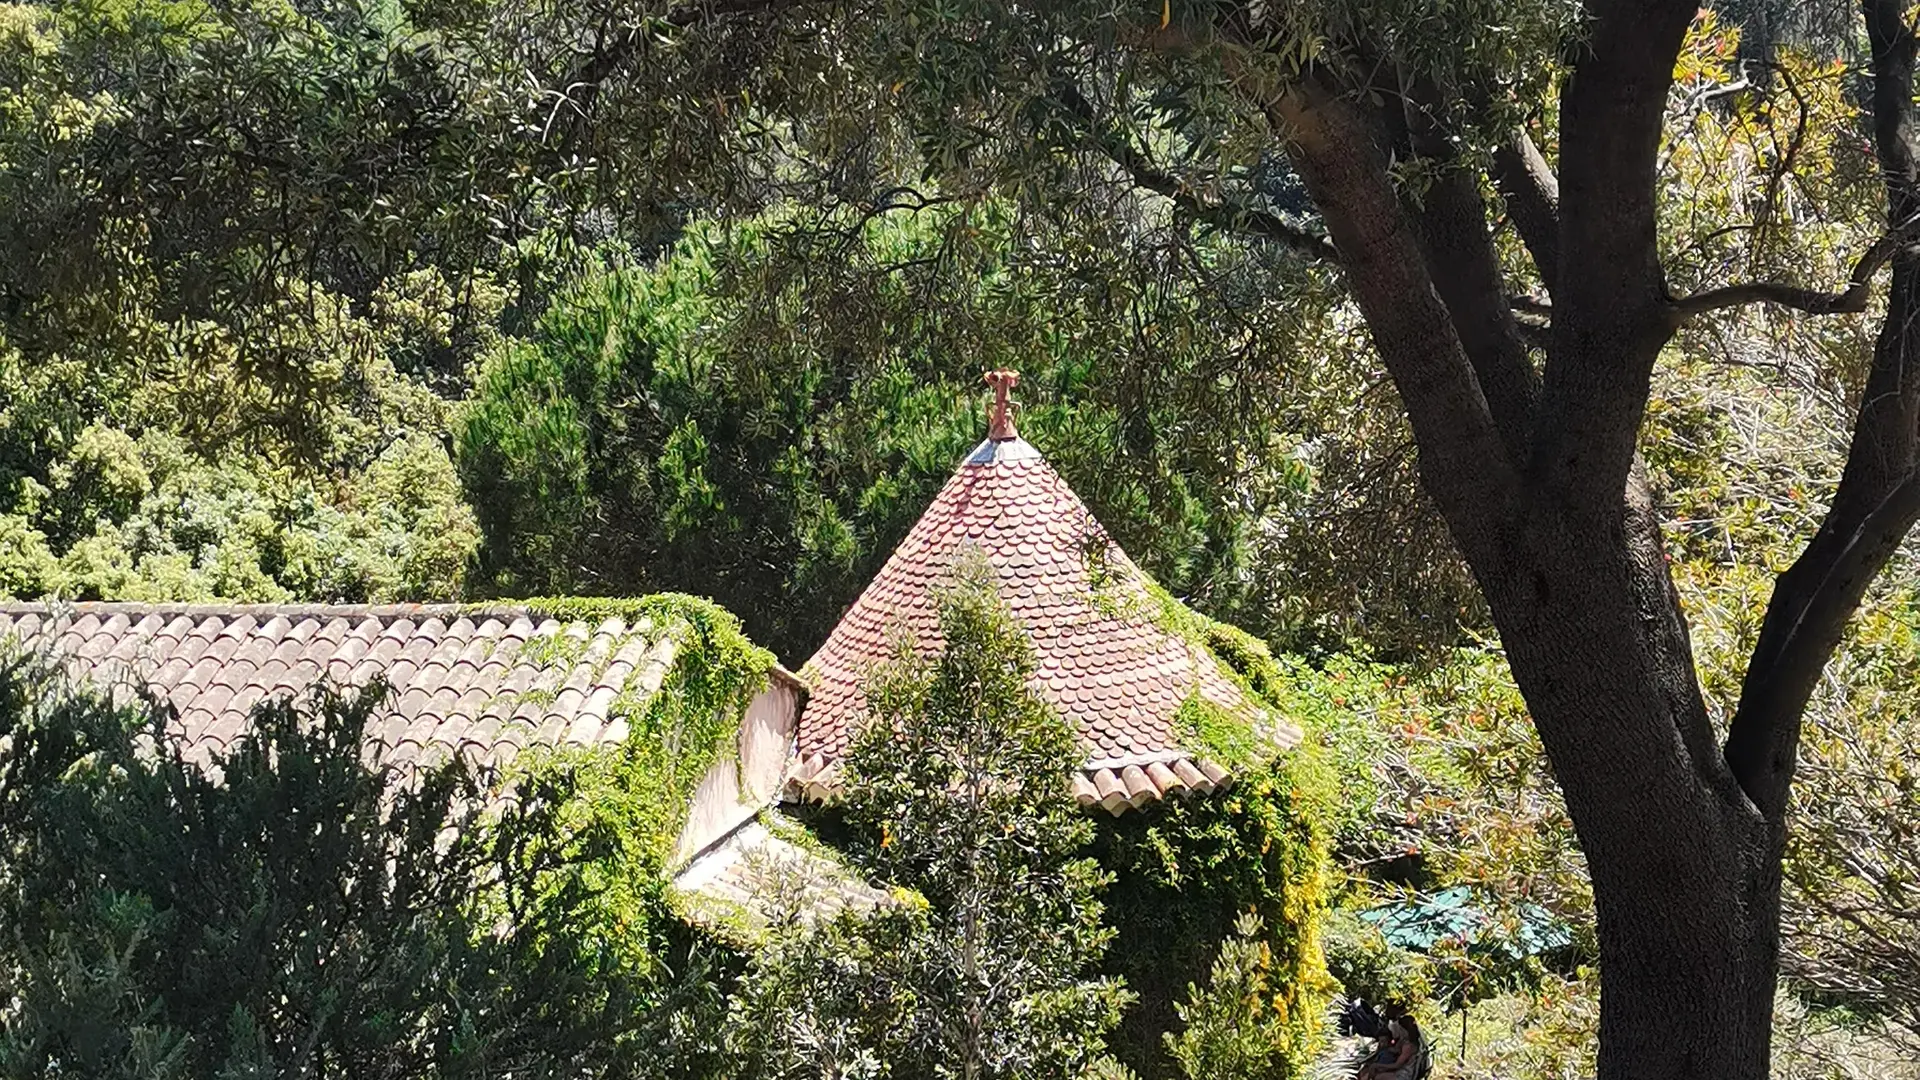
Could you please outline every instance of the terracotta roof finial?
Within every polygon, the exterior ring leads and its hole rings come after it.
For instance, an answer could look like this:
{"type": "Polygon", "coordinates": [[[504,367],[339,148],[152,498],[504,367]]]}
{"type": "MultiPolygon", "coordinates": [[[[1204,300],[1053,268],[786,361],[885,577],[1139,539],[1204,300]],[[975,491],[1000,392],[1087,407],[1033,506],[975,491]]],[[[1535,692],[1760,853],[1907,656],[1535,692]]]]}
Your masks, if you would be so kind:
{"type": "Polygon", "coordinates": [[[989,439],[996,442],[1017,439],[1018,435],[1013,423],[1009,396],[1011,389],[1019,383],[1019,373],[1006,369],[998,369],[987,373],[984,380],[993,388],[995,397],[988,435],[989,439]]]}

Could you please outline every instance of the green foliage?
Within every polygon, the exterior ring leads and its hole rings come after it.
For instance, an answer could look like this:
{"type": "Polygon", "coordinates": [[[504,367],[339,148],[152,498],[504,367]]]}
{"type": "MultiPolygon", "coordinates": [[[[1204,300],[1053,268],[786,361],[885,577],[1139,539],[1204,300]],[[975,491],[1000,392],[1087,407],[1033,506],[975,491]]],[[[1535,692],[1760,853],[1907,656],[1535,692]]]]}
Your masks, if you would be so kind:
{"type": "Polygon", "coordinates": [[[1325,1007],[1333,987],[1326,970],[1321,933],[1332,891],[1330,855],[1338,790],[1323,751],[1310,737],[1299,749],[1264,766],[1242,766],[1231,787],[1210,797],[1168,802],[1103,823],[1095,850],[1102,866],[1116,877],[1108,895],[1109,919],[1118,936],[1106,967],[1140,996],[1116,1036],[1116,1056],[1145,1075],[1162,1075],[1172,1063],[1161,1035],[1176,1029],[1176,1006],[1191,985],[1202,980],[1233,937],[1239,918],[1251,912],[1259,921],[1258,939],[1273,984],[1271,1024],[1263,1018],[1259,1029],[1278,1039],[1266,1052],[1284,1077],[1304,1074],[1317,1048],[1325,1007]]]}
{"type": "Polygon", "coordinates": [[[1904,588],[1883,600],[1856,622],[1851,641],[1831,665],[1831,677],[1817,693],[1803,740],[1786,862],[1785,972],[1798,987],[1826,1004],[1843,1006],[1858,1022],[1885,1021],[1890,1039],[1910,1053],[1920,1049],[1920,854],[1915,834],[1920,818],[1920,724],[1916,724],[1911,688],[1920,677],[1920,597],[1904,588]]]}
{"type": "Polygon", "coordinates": [[[32,597],[58,592],[62,583],[61,570],[44,534],[33,527],[24,516],[3,513],[0,517],[0,597],[32,597]]]}
{"type": "Polygon", "coordinates": [[[1092,831],[1069,792],[1077,751],[1067,725],[1027,688],[1032,650],[996,593],[983,561],[963,560],[941,597],[942,655],[921,661],[909,649],[868,683],[869,716],[846,761],[846,815],[856,838],[853,855],[883,880],[913,893],[913,903],[820,930],[824,937],[775,948],[748,982],[748,1014],[774,1025],[749,1030],[758,1067],[775,1076],[1077,1077],[1097,1057],[1127,995],[1117,982],[1087,976],[1109,941],[1098,896],[1107,876],[1080,853],[1092,831]]]}
{"type": "MultiPolygon", "coordinates": [[[[283,281],[248,311],[272,325],[269,341],[158,309],[149,281],[129,296],[95,300],[111,309],[101,326],[64,327],[40,300],[17,310],[14,327],[0,316],[0,515],[19,517],[63,564],[58,573],[14,571],[0,587],[12,595],[165,600],[425,600],[457,597],[479,538],[440,440],[446,409],[423,382],[395,367],[418,351],[451,346],[450,310],[497,311],[498,297],[481,285],[459,298],[431,271],[385,280],[358,310],[344,297],[306,283],[283,281]],[[261,371],[273,363],[287,376],[276,383],[261,371]]],[[[44,562],[18,527],[9,529],[10,562],[44,562]]]]}
{"type": "Polygon", "coordinates": [[[30,656],[12,653],[0,665],[0,899],[8,932],[0,947],[0,1072],[10,1076],[263,1076],[302,1072],[380,1076],[680,1076],[700,1067],[699,1012],[718,1008],[711,957],[659,918],[645,958],[623,949],[627,928],[612,922],[599,880],[620,839],[604,828],[581,828],[566,810],[581,794],[562,777],[525,778],[500,792],[457,760],[405,776],[366,765],[364,729],[381,705],[382,689],[266,704],[237,742],[203,760],[166,735],[167,710],[140,702],[122,707],[64,684],[30,656]]]}
{"type": "Polygon", "coordinates": [[[99,520],[119,524],[129,519],[151,487],[151,480],[134,440],[122,431],[96,424],[81,430],[64,458],[49,469],[48,484],[51,493],[42,515],[57,540],[69,540],[90,533],[99,520]]]}
{"type": "MultiPolygon", "coordinates": [[[[1130,613],[1130,617],[1151,619],[1163,632],[1185,641],[1192,650],[1205,650],[1228,678],[1238,683],[1256,709],[1282,709],[1295,697],[1289,677],[1266,643],[1241,629],[1197,613],[1150,580],[1143,585],[1150,610],[1130,613]]],[[[1182,703],[1173,721],[1188,749],[1220,764],[1235,767],[1263,768],[1275,755],[1271,732],[1280,711],[1270,715],[1242,714],[1211,702],[1194,691],[1182,703]]],[[[1096,603],[1100,603],[1101,589],[1095,584],[1096,603]]]]}
{"type": "Polygon", "coordinates": [[[21,501],[34,512],[14,516],[0,548],[16,569],[0,582],[0,591],[27,598],[56,594],[78,599],[285,601],[293,598],[355,602],[445,599],[457,596],[479,536],[445,453],[433,440],[416,436],[392,442],[347,484],[333,483],[238,455],[213,464],[191,454],[177,438],[153,430],[135,440],[115,428],[85,428],[73,449],[48,472],[50,486],[21,501]]]}
{"type": "Polygon", "coordinates": [[[906,959],[912,944],[930,932],[921,911],[897,908],[860,916],[845,915],[809,926],[795,915],[775,922],[763,948],[755,953],[728,1016],[728,1038],[740,1076],[773,1080],[862,1080],[888,1076],[896,1061],[924,1060],[924,1053],[909,1045],[911,1029],[906,1025],[918,1003],[908,980],[916,976],[906,959]]]}
{"type": "Polygon", "coordinates": [[[765,682],[774,658],[745,637],[738,619],[708,600],[677,594],[660,594],[632,600],[549,598],[524,602],[532,613],[560,619],[601,619],[617,615],[630,623],[634,637],[651,642],[671,641],[672,656],[656,687],[649,682],[649,666],[637,665],[609,713],[627,725],[627,736],[620,745],[568,750],[534,750],[524,766],[534,775],[561,775],[580,794],[565,812],[571,827],[602,830],[618,838],[620,858],[604,884],[612,918],[623,909],[637,914],[657,905],[695,789],[714,763],[736,754],[739,719],[765,682]]]}
{"type": "Polygon", "coordinates": [[[148,304],[161,323],[247,340],[248,386],[311,387],[302,360],[326,360],[289,348],[318,292],[366,300],[391,276],[424,267],[470,268],[489,235],[488,196],[509,198],[513,183],[490,166],[488,115],[500,102],[460,93],[460,72],[410,24],[402,7],[336,3],[302,11],[270,2],[222,5],[166,0],[112,0],[53,8],[10,7],[8,28],[26,39],[25,61],[7,70],[10,108],[0,113],[0,243],[39,254],[0,270],[0,295],[37,344],[85,355],[94,344],[121,357],[138,356],[148,342],[114,343],[130,305],[148,304]]]}
{"type": "Polygon", "coordinates": [[[1390,944],[1377,927],[1363,920],[1350,910],[1340,909],[1330,914],[1326,934],[1326,951],[1329,974],[1339,983],[1346,996],[1375,1002],[1408,1005],[1425,1002],[1434,995],[1431,964],[1424,956],[1390,944]]]}
{"type": "Polygon", "coordinates": [[[1196,690],[1183,700],[1174,717],[1174,727],[1180,736],[1183,747],[1217,763],[1231,766],[1258,765],[1271,751],[1248,717],[1237,714],[1204,698],[1196,690]]]}
{"type": "Polygon", "coordinates": [[[65,6],[7,5],[0,10],[0,247],[21,254],[0,266],[0,514],[22,517],[63,563],[59,575],[14,573],[6,592],[134,599],[447,599],[459,594],[476,536],[439,442],[446,410],[434,390],[456,388],[467,353],[487,340],[505,297],[471,271],[471,250],[441,273],[420,214],[402,225],[393,211],[422,194],[407,181],[448,166],[413,154],[432,140],[435,108],[419,97],[404,106],[395,94],[424,92],[437,78],[373,8],[336,6],[325,19],[273,4],[212,7],[168,0],[114,0],[65,6]]]}
{"type": "MultiPolygon", "coordinates": [[[[1243,612],[1265,631],[1299,632],[1299,600],[1253,570],[1263,537],[1254,523],[1305,502],[1312,484],[1291,437],[1267,421],[1289,402],[1287,385],[1245,360],[1220,356],[1208,336],[1239,317],[1214,296],[1162,289],[1144,266],[1107,269],[1143,275],[1118,293],[1088,287],[1085,268],[1035,261],[1019,243],[1021,222],[1002,206],[876,216],[832,246],[789,213],[693,231],[656,269],[637,269],[613,253],[572,282],[525,336],[504,342],[487,356],[458,424],[459,465],[488,539],[481,561],[490,586],[510,593],[559,589],[629,595],[698,580],[789,660],[806,655],[869,578],[984,430],[980,371],[1004,363],[1023,370],[1021,429],[1067,477],[1120,544],[1149,570],[1213,612],[1243,612]],[[1113,321],[1113,305],[1125,304],[1151,333],[1113,321]]],[[[1285,279],[1289,268],[1262,265],[1234,248],[1207,249],[1218,270],[1285,279]]],[[[1145,260],[1141,240],[1100,238],[1145,260]]],[[[1313,304],[1322,286],[1309,282],[1292,295],[1313,304]]]]}
{"type": "Polygon", "coordinates": [[[1259,916],[1247,913],[1236,922],[1233,936],[1223,942],[1204,987],[1189,985],[1188,999],[1174,1007],[1184,1027],[1165,1037],[1172,1057],[1188,1080],[1263,1080],[1297,1073],[1300,1063],[1287,1053],[1293,1040],[1286,1021],[1288,1003],[1280,992],[1271,949],[1264,940],[1259,916]]]}
{"type": "MultiPolygon", "coordinates": [[[[1209,797],[1169,802],[1126,815],[1101,829],[1100,860],[1119,879],[1110,900],[1121,944],[1109,966],[1140,993],[1117,1038],[1119,1059],[1147,1075],[1163,1075],[1186,1055],[1215,1067],[1229,1042],[1256,1056],[1233,1067],[1278,1069],[1277,1075],[1301,1075],[1317,1049],[1321,1014],[1331,987],[1322,955],[1321,928],[1331,896],[1330,855],[1339,816],[1341,786],[1321,744],[1317,717],[1298,707],[1297,680],[1260,639],[1191,610],[1158,585],[1147,581],[1144,594],[1129,594],[1144,610],[1124,612],[1211,654],[1265,716],[1235,712],[1191,694],[1174,719],[1188,750],[1230,768],[1236,777],[1230,790],[1209,797]],[[1225,1031],[1229,1009],[1223,1001],[1193,1001],[1210,1026],[1187,1043],[1172,1041],[1179,994],[1199,995],[1194,986],[1218,962],[1244,968],[1256,951],[1275,982],[1271,1017],[1246,1014],[1244,1030],[1225,1031]],[[1272,739],[1279,722],[1304,724],[1306,742],[1283,756],[1272,739]],[[1252,916],[1259,940],[1235,942],[1242,917],[1252,916]]],[[[1096,602],[1121,602],[1119,590],[1105,590],[1095,581],[1096,602]]]]}
{"type": "Polygon", "coordinates": [[[1351,911],[1411,913],[1464,903],[1450,918],[1429,920],[1419,953],[1394,947],[1348,913],[1338,920],[1329,966],[1350,992],[1384,1000],[1433,1000],[1453,1009],[1474,1001],[1538,993],[1554,978],[1571,977],[1597,954],[1590,885],[1577,839],[1512,679],[1497,654],[1466,650],[1422,672],[1346,662],[1298,684],[1327,704],[1343,703],[1323,730],[1343,764],[1339,859],[1346,871],[1341,904],[1351,911]]]}
{"type": "Polygon", "coordinates": [[[1438,1002],[1415,1011],[1422,1028],[1435,1045],[1436,1073],[1446,1069],[1449,1075],[1485,1080],[1515,1076],[1570,1077],[1592,1075],[1595,1065],[1596,1037],[1599,1018],[1599,979],[1595,970],[1584,969],[1571,978],[1547,974],[1530,992],[1491,997],[1468,1008],[1464,1014],[1443,1012],[1438,1002]],[[1463,1020],[1467,1036],[1460,1040],[1463,1020]]]}

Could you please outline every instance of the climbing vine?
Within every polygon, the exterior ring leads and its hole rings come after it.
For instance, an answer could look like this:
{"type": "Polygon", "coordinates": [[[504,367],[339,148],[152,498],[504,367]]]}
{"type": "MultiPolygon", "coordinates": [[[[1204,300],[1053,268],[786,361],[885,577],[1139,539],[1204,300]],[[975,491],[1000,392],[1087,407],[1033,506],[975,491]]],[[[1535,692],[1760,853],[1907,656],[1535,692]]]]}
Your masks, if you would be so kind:
{"type": "Polygon", "coordinates": [[[1298,747],[1281,754],[1261,722],[1306,717],[1287,666],[1252,635],[1194,612],[1148,579],[1134,602],[1161,630],[1210,655],[1257,707],[1236,711],[1191,694],[1176,715],[1176,729],[1186,749],[1231,768],[1233,785],[1211,797],[1169,800],[1104,824],[1096,842],[1098,859],[1116,878],[1107,895],[1108,914],[1119,935],[1108,965],[1140,996],[1113,1041],[1119,1056],[1147,1076],[1175,1072],[1164,1034],[1181,1028],[1177,1007],[1198,997],[1223,949],[1235,940],[1236,924],[1252,927],[1266,973],[1260,1000],[1247,1002],[1247,1026],[1271,1039],[1266,1058],[1283,1078],[1304,1075],[1317,1048],[1326,1004],[1334,989],[1323,951],[1323,932],[1332,892],[1331,851],[1340,808],[1338,777],[1318,732],[1310,728],[1298,747]]]}
{"type": "Polygon", "coordinates": [[[1259,940],[1270,950],[1271,996],[1258,1004],[1274,1013],[1282,1039],[1273,1057],[1284,1066],[1281,1076],[1301,1076],[1310,1060],[1333,983],[1326,971],[1321,937],[1331,891],[1330,853],[1338,787],[1320,746],[1309,740],[1293,753],[1262,766],[1241,768],[1231,788],[1210,797],[1168,801],[1105,823],[1094,845],[1101,865],[1116,875],[1107,895],[1108,915],[1119,934],[1109,965],[1140,997],[1115,1041],[1121,1055],[1144,1074],[1169,1072],[1158,1033],[1177,1029],[1174,1007],[1202,982],[1241,914],[1252,912],[1260,918],[1259,940]]]}
{"type": "Polygon", "coordinates": [[[618,745],[534,750],[516,762],[518,789],[564,800],[559,812],[571,833],[603,837],[609,851],[579,883],[597,893],[610,923],[622,927],[630,947],[655,952],[672,904],[666,890],[676,843],[698,785],[712,766],[737,751],[739,718],[764,685],[775,658],[745,637],[737,618],[709,600],[678,594],[659,594],[637,599],[545,598],[517,602],[531,616],[569,621],[624,620],[636,636],[673,643],[673,655],[657,686],[649,685],[647,664],[637,667],[608,712],[628,725],[626,739],[618,745]]]}

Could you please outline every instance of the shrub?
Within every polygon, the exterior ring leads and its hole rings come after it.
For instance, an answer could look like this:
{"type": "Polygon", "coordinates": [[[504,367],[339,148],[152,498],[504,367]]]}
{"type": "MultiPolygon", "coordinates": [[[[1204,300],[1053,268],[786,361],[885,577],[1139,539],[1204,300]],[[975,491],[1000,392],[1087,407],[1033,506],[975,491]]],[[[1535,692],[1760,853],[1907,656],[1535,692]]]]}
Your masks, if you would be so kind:
{"type": "Polygon", "coordinates": [[[533,774],[513,784],[492,812],[490,778],[455,761],[405,776],[365,764],[363,731],[384,697],[379,687],[348,694],[319,689],[307,701],[263,705],[247,734],[203,761],[167,735],[167,709],[140,700],[123,705],[66,684],[31,655],[0,658],[0,967],[0,1076],[172,1077],[323,1075],[379,1077],[666,1077],[699,1074],[705,1046],[689,1033],[712,1030],[720,1006],[712,955],[669,918],[653,919],[644,956],[613,947],[623,936],[598,902],[597,869],[618,850],[608,829],[567,827],[564,812],[577,794],[563,774],[533,774]]]}
{"type": "Polygon", "coordinates": [[[1032,649],[999,599],[984,562],[964,558],[941,602],[942,656],[926,662],[905,651],[868,683],[869,716],[846,761],[846,816],[855,837],[852,853],[874,873],[910,895],[907,905],[840,921],[774,949],[759,961],[743,1002],[744,1036],[753,1066],[769,1077],[880,1076],[1077,1079],[1100,1055],[1126,994],[1117,981],[1088,974],[1110,940],[1098,898],[1106,876],[1081,852],[1092,832],[1070,793],[1077,748],[1064,721],[1027,688],[1032,649]]]}

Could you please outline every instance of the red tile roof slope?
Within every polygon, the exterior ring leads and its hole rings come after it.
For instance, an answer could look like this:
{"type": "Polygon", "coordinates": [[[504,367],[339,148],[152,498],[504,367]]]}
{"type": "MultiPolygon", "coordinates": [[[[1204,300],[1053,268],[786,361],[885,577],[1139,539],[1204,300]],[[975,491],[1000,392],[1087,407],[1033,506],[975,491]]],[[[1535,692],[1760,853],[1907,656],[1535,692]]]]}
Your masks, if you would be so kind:
{"type": "Polygon", "coordinates": [[[176,708],[175,730],[190,756],[206,761],[246,731],[252,707],[272,697],[302,694],[322,678],[351,687],[384,677],[393,691],[368,728],[370,749],[378,759],[400,765],[462,751],[475,761],[502,763],[530,745],[590,745],[623,741],[626,723],[610,707],[623,692],[656,690],[674,658],[673,636],[615,616],[596,622],[559,620],[509,605],[478,611],[454,605],[158,605],[127,603],[0,603],[0,642],[10,638],[48,651],[77,675],[107,686],[143,685],[176,708]]]}
{"type": "Polygon", "coordinates": [[[1246,716],[1283,748],[1297,742],[1300,736],[1244,691],[1209,652],[1157,627],[1146,577],[1106,535],[1082,502],[1032,445],[1018,438],[985,442],[968,457],[800,674],[811,690],[798,727],[798,754],[789,793],[806,799],[831,796],[838,764],[864,711],[863,678],[890,656],[896,633],[905,631],[924,655],[941,648],[937,603],[930,592],[965,544],[978,545],[995,571],[1001,595],[1035,646],[1034,690],[1074,725],[1089,757],[1074,786],[1082,805],[1100,804],[1115,814],[1169,794],[1208,793],[1228,776],[1218,764],[1197,759],[1181,746],[1175,715],[1190,693],[1246,716]],[[1102,565],[1109,581],[1095,598],[1090,567],[1102,565]]]}

